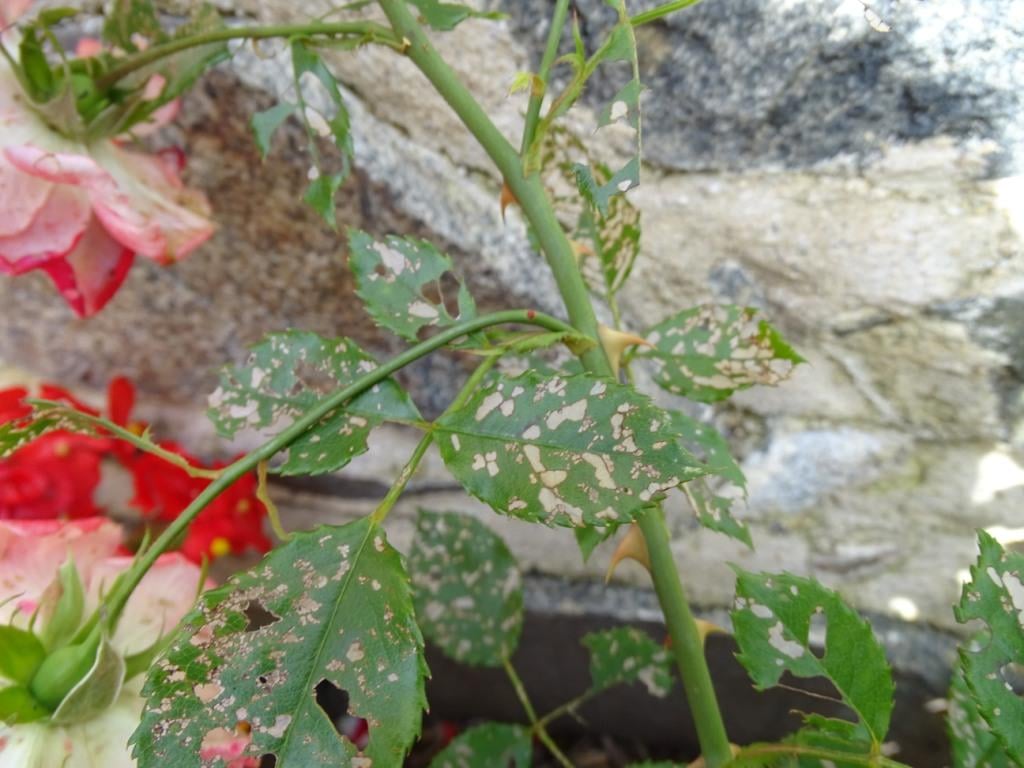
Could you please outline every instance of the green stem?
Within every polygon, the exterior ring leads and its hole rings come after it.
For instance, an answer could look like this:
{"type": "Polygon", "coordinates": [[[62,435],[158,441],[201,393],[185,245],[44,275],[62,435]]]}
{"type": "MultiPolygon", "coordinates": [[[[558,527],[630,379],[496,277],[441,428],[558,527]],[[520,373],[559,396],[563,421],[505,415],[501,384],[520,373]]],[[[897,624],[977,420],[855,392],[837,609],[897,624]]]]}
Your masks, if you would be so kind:
{"type": "MultiPolygon", "coordinates": [[[[373,513],[371,518],[376,525],[382,522],[404,491],[434,439],[434,431],[428,431],[421,439],[414,451],[387,493],[373,513]]],[[[496,364],[501,355],[493,355],[487,357],[477,366],[453,401],[443,413],[441,418],[462,407],[468,401],[490,369],[496,364]]]]}
{"type": "Polygon", "coordinates": [[[398,50],[402,50],[402,43],[392,35],[391,31],[379,24],[365,21],[331,23],[313,22],[298,24],[285,24],[256,27],[252,26],[226,27],[207,31],[155,45],[126,58],[96,81],[97,88],[102,91],[108,89],[127,76],[164,58],[195,47],[238,39],[258,39],[304,37],[336,37],[351,36],[364,38],[368,41],[380,43],[398,50]]]}
{"type": "Polygon", "coordinates": [[[534,140],[551,68],[557,55],[567,15],[570,0],[557,0],[552,17],[547,39],[546,46],[537,75],[538,82],[535,88],[532,84],[524,125],[524,129],[521,146],[521,156],[526,156],[534,140]]]}
{"type": "Polygon", "coordinates": [[[904,764],[879,755],[875,756],[853,754],[820,748],[785,744],[759,744],[741,749],[735,759],[740,760],[779,755],[789,755],[812,758],[844,765],[857,764],[874,768],[909,768],[904,764]]]}
{"type": "MultiPolygon", "coordinates": [[[[579,333],[597,340],[597,319],[570,243],[559,223],[538,175],[525,176],[521,158],[432,45],[403,0],[378,0],[398,39],[410,41],[405,53],[417,66],[466,126],[498,167],[530,223],[555,278],[572,324],[579,333]]],[[[732,758],[696,626],[668,545],[667,533],[660,508],[651,508],[637,519],[648,542],[648,549],[658,551],[657,566],[651,561],[655,587],[671,633],[688,640],[673,642],[674,653],[686,685],[702,693],[690,699],[707,767],[718,768],[732,758]],[[688,684],[686,678],[691,672],[697,682],[688,684]],[[689,640],[693,638],[698,640],[696,647],[689,640]]],[[[611,377],[611,367],[602,347],[598,344],[580,357],[588,372],[611,377]]]]}
{"type": "Polygon", "coordinates": [[[195,517],[219,495],[241,477],[256,468],[260,462],[269,460],[316,424],[326,415],[412,362],[460,338],[495,325],[514,323],[539,326],[552,331],[572,331],[571,327],[556,318],[530,310],[510,310],[490,314],[452,326],[399,355],[326,398],[281,432],[253,451],[224,469],[221,475],[206,487],[145,552],[141,554],[115,586],[106,600],[107,621],[113,629],[132,592],[157,559],[187,528],[195,517]]]}
{"type": "Polygon", "coordinates": [[[508,657],[504,657],[503,664],[505,671],[527,715],[534,733],[560,764],[566,768],[573,768],[571,761],[565,756],[548,733],[542,722],[538,719],[535,709],[530,701],[524,686],[508,657]]]}
{"type": "Polygon", "coordinates": [[[630,23],[634,27],[649,23],[664,17],[672,13],[694,5],[702,0],[675,0],[675,2],[670,2],[650,10],[636,14],[630,18],[630,23]]]}
{"type": "MultiPolygon", "coordinates": [[[[571,246],[548,200],[542,183],[537,174],[525,176],[520,155],[493,123],[455,73],[437,52],[410,11],[405,0],[380,0],[380,5],[392,25],[396,38],[409,41],[405,53],[427,78],[466,126],[495,163],[532,226],[562,295],[570,321],[578,333],[597,341],[597,320],[571,246]]],[[[584,353],[581,358],[587,369],[600,375],[611,376],[611,368],[599,344],[584,353]]]]}
{"type": "Polygon", "coordinates": [[[545,727],[550,723],[564,716],[572,713],[600,691],[589,689],[588,690],[567,702],[552,710],[540,718],[537,723],[537,727],[545,727]]]}
{"type": "Polygon", "coordinates": [[[707,768],[717,768],[726,764],[733,758],[704,653],[703,641],[689,606],[673,557],[662,511],[655,506],[637,519],[647,545],[651,574],[670,635],[674,654],[694,721],[707,768]]]}

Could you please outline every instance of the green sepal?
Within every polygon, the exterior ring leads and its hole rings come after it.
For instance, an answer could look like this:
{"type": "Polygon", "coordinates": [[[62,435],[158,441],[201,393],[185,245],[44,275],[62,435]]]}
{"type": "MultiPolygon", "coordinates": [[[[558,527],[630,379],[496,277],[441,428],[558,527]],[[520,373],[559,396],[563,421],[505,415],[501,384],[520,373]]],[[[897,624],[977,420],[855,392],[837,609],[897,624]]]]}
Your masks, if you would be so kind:
{"type": "Polygon", "coordinates": [[[125,660],[113,647],[108,639],[104,636],[96,650],[92,665],[85,676],[69,691],[54,711],[52,718],[54,723],[64,725],[87,722],[108,709],[119,697],[125,678],[125,660]]]}
{"type": "Polygon", "coordinates": [[[57,583],[60,589],[60,594],[53,609],[39,633],[43,645],[51,652],[70,643],[81,624],[84,610],[85,592],[82,580],[74,561],[70,557],[59,567],[57,583]]]}
{"type": "Polygon", "coordinates": [[[0,676],[20,684],[29,684],[46,657],[46,651],[44,645],[36,635],[29,631],[8,625],[0,627],[0,676]]]}
{"type": "Polygon", "coordinates": [[[35,700],[28,688],[21,685],[14,685],[0,689],[0,722],[10,726],[28,723],[43,719],[50,715],[50,711],[35,700]]]}

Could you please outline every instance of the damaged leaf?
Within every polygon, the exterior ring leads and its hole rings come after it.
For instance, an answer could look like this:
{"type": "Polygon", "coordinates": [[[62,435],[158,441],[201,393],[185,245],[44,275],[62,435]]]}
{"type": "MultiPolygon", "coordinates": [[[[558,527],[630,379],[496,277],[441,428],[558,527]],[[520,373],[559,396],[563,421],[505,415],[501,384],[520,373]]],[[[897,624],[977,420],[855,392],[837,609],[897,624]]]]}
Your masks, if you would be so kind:
{"type": "Polygon", "coordinates": [[[663,698],[670,693],[674,683],[672,656],[667,649],[641,630],[631,627],[621,627],[587,634],[582,641],[590,653],[591,690],[600,691],[618,684],[641,682],[652,695],[663,698]]]}
{"type": "MultiPolygon", "coordinates": [[[[253,347],[246,365],[225,368],[221,375],[221,385],[210,397],[209,417],[221,435],[229,437],[246,428],[284,428],[332,393],[352,383],[377,367],[376,362],[350,339],[325,338],[310,332],[289,331],[270,335],[253,347]]],[[[389,379],[372,387],[340,409],[329,414],[290,445],[287,458],[279,471],[283,474],[314,474],[333,471],[347,464],[353,457],[366,451],[370,430],[384,421],[416,421],[420,415],[409,397],[396,383],[389,379]]]]}
{"type": "Polygon", "coordinates": [[[1005,748],[1008,756],[1019,765],[1024,764],[1024,701],[1014,683],[1019,684],[1020,666],[1024,661],[1024,554],[1005,551],[996,539],[984,531],[979,531],[979,559],[970,569],[971,580],[964,585],[960,603],[953,608],[957,619],[961,624],[975,619],[986,623],[988,632],[975,643],[976,647],[961,647],[959,654],[964,678],[969,689],[974,695],[977,710],[1005,748]]]}
{"type": "Polygon", "coordinates": [[[476,305],[463,281],[456,276],[457,288],[453,299],[455,315],[451,314],[444,294],[443,277],[453,273],[453,261],[427,241],[409,237],[388,236],[381,240],[375,240],[365,232],[353,229],[349,231],[350,264],[357,281],[357,292],[377,324],[411,341],[418,341],[421,329],[428,327],[440,329],[476,317],[476,305]]]}
{"type": "Polygon", "coordinates": [[[440,31],[449,31],[468,18],[481,18],[495,20],[504,18],[504,14],[496,12],[482,12],[465,5],[454,3],[441,2],[441,0],[408,0],[409,4],[415,7],[419,12],[421,19],[429,26],[440,31]]]}
{"type": "Polygon", "coordinates": [[[647,339],[654,346],[638,350],[637,357],[653,359],[658,365],[655,382],[665,390],[701,402],[712,403],[725,399],[736,391],[756,385],[775,385],[788,378],[796,365],[804,361],[766,321],[756,319],[757,310],[729,305],[706,305],[686,310],[670,317],[648,330],[647,339]]]}
{"type": "Polygon", "coordinates": [[[453,659],[470,665],[499,666],[515,651],[522,626],[523,610],[522,580],[515,560],[503,540],[476,519],[464,515],[435,513],[421,510],[417,519],[416,532],[408,563],[413,585],[416,614],[424,634],[453,659]]]}
{"type": "Polygon", "coordinates": [[[442,417],[435,425],[440,453],[450,470],[469,492],[500,512],[527,520],[572,527],[628,522],[643,508],[675,487],[707,472],[676,440],[667,414],[630,388],[611,381],[586,375],[544,377],[532,371],[515,378],[501,377],[476,393],[467,405],[442,417]]]}
{"type": "Polygon", "coordinates": [[[735,636],[741,652],[736,656],[747,670],[759,690],[776,685],[784,671],[803,678],[824,676],[832,682],[845,704],[851,708],[866,728],[873,744],[881,744],[888,730],[893,704],[893,682],[883,649],[875,637],[868,622],[845,603],[839,595],[813,580],[788,574],[757,574],[734,568],[737,574],[736,606],[731,614],[735,636]],[[812,618],[820,612],[827,622],[823,656],[819,658],[811,649],[809,634],[812,618]]]}
{"type": "Polygon", "coordinates": [[[962,665],[958,662],[954,667],[949,694],[949,705],[946,723],[950,742],[954,768],[1010,768],[1018,764],[1010,759],[1003,744],[993,732],[981,714],[976,700],[966,681],[962,665]]]}
{"type": "MultiPolygon", "coordinates": [[[[291,48],[296,100],[296,112],[301,118],[306,129],[309,151],[312,160],[311,179],[304,198],[333,229],[337,226],[334,199],[334,194],[351,173],[354,151],[350,127],[350,117],[336,80],[318,53],[299,40],[292,40],[291,48]],[[317,142],[322,138],[331,138],[338,152],[337,168],[330,170],[320,153],[317,142]],[[316,81],[327,98],[316,98],[312,87],[316,81]]],[[[254,122],[254,129],[269,129],[270,118],[279,116],[264,114],[264,125],[257,127],[254,122]]]]}
{"type": "Polygon", "coordinates": [[[367,518],[342,526],[328,526],[296,535],[253,568],[231,578],[227,584],[204,594],[162,659],[151,670],[143,692],[148,704],[132,740],[140,768],[191,768],[216,764],[199,753],[235,736],[246,742],[237,756],[275,755],[277,768],[303,768],[320,765],[373,766],[399,765],[418,734],[425,701],[422,637],[415,622],[409,583],[400,558],[375,523],[367,518]],[[370,738],[362,750],[340,735],[316,700],[316,687],[324,680],[348,694],[348,715],[366,719],[370,738]],[[254,604],[270,616],[270,622],[250,630],[247,612],[254,604]]]}
{"type": "Polygon", "coordinates": [[[429,768],[529,768],[532,760],[532,735],[530,729],[520,725],[497,723],[486,723],[471,728],[455,737],[449,745],[434,757],[429,768]]]}

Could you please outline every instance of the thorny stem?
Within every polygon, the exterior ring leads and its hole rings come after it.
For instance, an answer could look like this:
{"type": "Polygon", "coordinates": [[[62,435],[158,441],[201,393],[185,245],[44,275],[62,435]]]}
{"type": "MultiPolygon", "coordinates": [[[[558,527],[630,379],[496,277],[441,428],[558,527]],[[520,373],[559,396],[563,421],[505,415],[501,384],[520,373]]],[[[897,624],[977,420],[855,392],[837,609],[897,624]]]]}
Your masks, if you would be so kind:
{"type": "MultiPolygon", "coordinates": [[[[373,523],[378,524],[384,520],[405,489],[434,439],[434,431],[428,431],[420,440],[413,453],[380,503],[371,516],[373,523]]],[[[472,373],[456,397],[444,412],[441,418],[462,407],[470,398],[488,372],[499,359],[500,355],[492,355],[485,358],[472,373]]]]}
{"type": "Polygon", "coordinates": [[[286,24],[255,27],[251,26],[227,27],[206,31],[152,46],[125,59],[97,80],[97,89],[106,90],[133,73],[162,59],[188,49],[214,43],[240,39],[257,39],[307,37],[357,37],[401,50],[403,45],[385,26],[367,21],[330,23],[316,22],[300,24],[286,24]]]}
{"type": "Polygon", "coordinates": [[[564,754],[546,731],[545,724],[539,719],[522,682],[508,657],[504,657],[502,661],[506,673],[527,715],[532,727],[532,731],[562,766],[566,768],[574,768],[571,762],[564,754]]]}
{"type": "Polygon", "coordinates": [[[552,331],[568,332],[573,329],[557,318],[530,310],[510,310],[490,314],[452,326],[399,355],[326,398],[277,435],[224,469],[221,475],[203,490],[146,551],[139,555],[132,566],[116,584],[106,601],[106,620],[113,629],[135,587],[160,555],[186,530],[194,518],[219,495],[241,477],[283,450],[327,415],[376,384],[418,359],[460,338],[495,325],[514,323],[539,326],[552,331]]]}
{"type": "Polygon", "coordinates": [[[529,151],[535,136],[544,97],[546,92],[551,68],[556,58],[569,6],[569,0],[558,0],[552,16],[545,49],[537,76],[536,86],[531,85],[529,101],[525,118],[521,149],[521,154],[524,158],[529,151]]]}
{"type": "MultiPolygon", "coordinates": [[[[557,219],[538,174],[525,175],[521,157],[496,127],[430,42],[403,0],[378,0],[398,39],[410,41],[404,52],[412,60],[459,117],[495,163],[532,226],[562,295],[571,323],[579,333],[597,340],[597,320],[569,241],[557,219]]],[[[707,768],[719,768],[729,762],[732,757],[697,627],[690,611],[672,554],[662,512],[655,506],[636,518],[648,544],[655,586],[673,642],[673,650],[688,696],[707,768]]],[[[600,345],[580,356],[588,372],[611,377],[611,367],[600,345]]]]}

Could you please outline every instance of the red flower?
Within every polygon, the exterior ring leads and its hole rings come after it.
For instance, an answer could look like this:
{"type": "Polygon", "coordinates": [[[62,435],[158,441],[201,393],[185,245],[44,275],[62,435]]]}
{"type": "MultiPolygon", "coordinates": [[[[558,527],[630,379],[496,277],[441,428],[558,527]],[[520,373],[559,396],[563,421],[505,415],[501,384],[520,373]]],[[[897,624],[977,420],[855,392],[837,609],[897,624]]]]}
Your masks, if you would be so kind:
{"type": "MultiPolygon", "coordinates": [[[[108,444],[106,440],[56,430],[20,448],[5,460],[0,461],[0,519],[64,519],[89,517],[101,514],[92,497],[100,479],[100,462],[108,444]]],[[[23,402],[28,393],[23,387],[0,390],[0,424],[26,417],[32,409],[23,402]]],[[[54,387],[42,387],[40,397],[70,401],[85,409],[65,391],[54,387]]]]}

